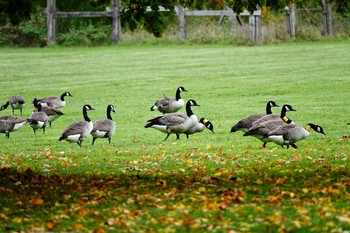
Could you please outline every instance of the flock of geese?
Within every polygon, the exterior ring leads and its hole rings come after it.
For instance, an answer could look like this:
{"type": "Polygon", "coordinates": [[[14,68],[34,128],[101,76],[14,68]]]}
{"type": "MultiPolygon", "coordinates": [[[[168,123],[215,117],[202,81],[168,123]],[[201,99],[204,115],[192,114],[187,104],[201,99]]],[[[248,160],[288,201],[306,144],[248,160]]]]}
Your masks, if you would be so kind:
{"type": "Polygon", "coordinates": [[[252,136],[258,139],[263,142],[262,147],[266,147],[267,142],[273,142],[279,145],[288,147],[291,146],[296,149],[297,147],[296,142],[297,142],[309,136],[311,129],[317,132],[326,135],[322,127],[318,125],[311,123],[308,124],[304,127],[294,123],[290,118],[286,116],[286,113],[290,111],[296,111],[292,106],[287,104],[283,105],[281,111],[280,115],[276,114],[272,114],[271,107],[279,107],[274,101],[268,101],[266,107],[266,114],[257,114],[251,115],[239,121],[231,128],[231,132],[242,131],[244,132],[243,136],[252,136]]]}
{"type": "MultiPolygon", "coordinates": [[[[13,114],[15,110],[20,110],[22,115],[22,110],[26,102],[22,96],[13,96],[0,108],[0,112],[9,106],[11,107],[13,115],[3,116],[0,116],[0,133],[6,134],[6,138],[10,138],[10,132],[16,131],[20,129],[29,122],[29,124],[33,129],[34,133],[41,128],[45,134],[45,127],[49,124],[51,128],[51,123],[64,114],[58,109],[65,106],[66,103],[64,98],[67,96],[72,96],[70,92],[64,92],[60,97],[52,96],[43,97],[38,99],[34,97],[33,104],[35,109],[31,114],[29,118],[20,117],[13,114]]],[[[93,124],[86,111],[95,110],[89,105],[84,105],[82,109],[84,120],[78,121],[71,123],[61,135],[59,141],[65,140],[69,142],[76,142],[80,147],[83,141],[91,134],[93,138],[92,142],[92,146],[97,138],[107,138],[110,144],[111,143],[111,139],[115,132],[116,125],[111,116],[111,112],[115,112],[114,106],[110,104],[107,107],[107,119],[98,120],[93,124]]]]}
{"type": "MultiPolygon", "coordinates": [[[[310,123],[303,127],[293,122],[286,114],[290,111],[296,111],[292,106],[287,104],[283,105],[280,114],[272,114],[272,107],[280,107],[273,101],[268,101],[266,107],[266,114],[257,114],[251,115],[239,121],[231,128],[231,132],[242,131],[244,132],[243,136],[252,136],[263,142],[262,147],[265,147],[267,143],[272,142],[282,146],[297,148],[295,143],[307,137],[312,129],[317,132],[325,135],[323,128],[317,124],[310,123]]],[[[150,108],[151,111],[158,111],[163,114],[149,119],[146,123],[145,128],[153,128],[163,133],[167,134],[164,140],[167,140],[171,134],[175,134],[178,140],[181,134],[185,134],[188,139],[191,134],[202,132],[206,128],[214,133],[214,127],[212,123],[205,118],[198,119],[191,107],[200,106],[194,99],[189,99],[186,103],[181,97],[181,92],[188,92],[183,86],[179,86],[176,91],[175,97],[165,96],[161,99],[157,100],[150,108]],[[177,112],[185,106],[186,113],[177,112]]],[[[64,92],[60,97],[52,96],[41,98],[34,98],[33,103],[35,109],[29,118],[25,118],[13,115],[15,110],[20,110],[21,115],[26,100],[21,96],[13,96],[0,108],[0,112],[10,106],[12,110],[12,115],[4,116],[0,116],[0,133],[6,134],[6,138],[10,138],[10,132],[18,130],[28,123],[33,129],[34,133],[41,128],[44,134],[46,126],[50,124],[64,114],[58,109],[65,106],[65,96],[73,96],[68,92],[64,92]]],[[[82,111],[84,120],[74,122],[69,125],[60,136],[59,141],[65,140],[69,142],[75,142],[82,147],[82,142],[91,134],[93,138],[92,143],[93,146],[97,138],[106,138],[111,144],[111,139],[115,133],[116,125],[111,116],[111,112],[115,112],[114,108],[111,104],[107,106],[107,119],[98,120],[94,124],[89,117],[87,112],[95,109],[87,104],[83,106],[82,111]]]]}

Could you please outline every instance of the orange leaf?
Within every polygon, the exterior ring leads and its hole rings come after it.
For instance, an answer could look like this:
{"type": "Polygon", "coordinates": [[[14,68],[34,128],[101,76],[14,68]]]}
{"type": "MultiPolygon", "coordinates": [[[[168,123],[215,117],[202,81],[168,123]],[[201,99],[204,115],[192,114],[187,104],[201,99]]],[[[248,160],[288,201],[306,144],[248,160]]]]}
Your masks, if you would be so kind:
{"type": "Polygon", "coordinates": [[[37,198],[33,199],[33,204],[36,205],[40,205],[44,203],[44,200],[40,198],[37,198]]]}
{"type": "Polygon", "coordinates": [[[73,226],[74,230],[80,231],[78,230],[86,230],[86,228],[81,224],[76,224],[73,226]]]}
{"type": "Polygon", "coordinates": [[[106,232],[105,229],[101,228],[97,228],[95,229],[94,229],[93,233],[105,233],[106,232]]]}
{"type": "Polygon", "coordinates": [[[277,179],[276,183],[279,184],[281,184],[285,182],[286,180],[286,178],[284,177],[280,177],[282,178],[277,179]]]}

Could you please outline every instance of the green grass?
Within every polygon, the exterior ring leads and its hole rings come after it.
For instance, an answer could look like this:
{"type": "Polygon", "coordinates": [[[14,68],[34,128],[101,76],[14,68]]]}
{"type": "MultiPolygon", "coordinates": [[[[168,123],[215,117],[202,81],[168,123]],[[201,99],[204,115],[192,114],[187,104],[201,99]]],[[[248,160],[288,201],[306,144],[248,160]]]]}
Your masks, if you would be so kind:
{"type": "MultiPolygon", "coordinates": [[[[350,208],[348,204],[350,193],[349,142],[342,137],[349,135],[350,65],[350,40],[312,42],[255,47],[239,47],[224,45],[115,46],[111,47],[81,48],[1,49],[0,58],[1,105],[12,95],[23,95],[27,101],[23,115],[28,117],[33,109],[31,103],[34,97],[57,95],[69,90],[73,95],[62,110],[66,114],[52,124],[44,136],[40,131],[35,135],[28,125],[10,135],[10,140],[0,137],[0,232],[30,231],[139,232],[227,232],[231,230],[239,232],[346,232],[350,230],[350,208]],[[299,150],[282,148],[270,142],[265,149],[260,149],[261,142],[252,137],[243,137],[241,132],[229,133],[231,126],[243,117],[264,111],[267,100],[274,100],[281,106],[286,103],[291,104],[298,111],[288,114],[296,123],[304,125],[310,122],[321,125],[326,132],[326,136],[312,132],[308,138],[297,143],[299,150]],[[180,84],[190,91],[181,95],[185,99],[194,98],[201,106],[193,109],[197,116],[208,118],[214,125],[215,135],[206,130],[187,139],[183,134],[179,141],[172,135],[167,141],[163,141],[166,135],[153,129],[143,128],[147,120],[158,114],[149,110],[152,104],[164,94],[173,95],[180,84]],[[71,122],[82,119],[82,106],[87,103],[97,109],[88,113],[92,120],[104,118],[107,104],[115,104],[116,112],[113,117],[117,124],[117,130],[110,146],[106,140],[99,139],[91,146],[91,136],[81,146],[58,141],[59,136],[71,122]]],[[[0,115],[10,115],[11,110],[3,110],[0,115]]]]}

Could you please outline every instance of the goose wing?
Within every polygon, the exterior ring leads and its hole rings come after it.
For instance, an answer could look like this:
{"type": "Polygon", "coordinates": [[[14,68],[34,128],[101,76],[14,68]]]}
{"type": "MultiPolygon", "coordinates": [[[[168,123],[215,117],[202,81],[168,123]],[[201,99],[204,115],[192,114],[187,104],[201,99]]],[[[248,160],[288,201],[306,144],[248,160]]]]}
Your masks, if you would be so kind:
{"type": "Polygon", "coordinates": [[[88,122],[86,121],[77,121],[68,126],[68,128],[62,133],[61,138],[66,138],[70,135],[78,134],[82,134],[84,132],[84,128],[88,125],[88,122]]]}
{"type": "Polygon", "coordinates": [[[101,131],[106,131],[106,132],[111,130],[111,128],[116,124],[112,121],[107,119],[103,120],[99,120],[94,123],[93,126],[92,132],[94,132],[98,130],[101,131]]]}

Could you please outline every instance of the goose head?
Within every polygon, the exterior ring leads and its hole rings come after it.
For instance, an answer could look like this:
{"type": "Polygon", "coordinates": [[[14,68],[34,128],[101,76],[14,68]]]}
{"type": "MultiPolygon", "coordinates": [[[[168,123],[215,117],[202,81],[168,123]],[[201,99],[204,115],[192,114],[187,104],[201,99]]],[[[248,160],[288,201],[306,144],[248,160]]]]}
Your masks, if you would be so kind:
{"type": "Polygon", "coordinates": [[[178,91],[183,92],[188,92],[183,86],[179,86],[178,89],[178,91]]]}
{"type": "Polygon", "coordinates": [[[205,127],[211,131],[211,132],[215,134],[213,127],[213,124],[208,120],[204,118],[201,118],[199,122],[205,125],[205,127]]]}
{"type": "Polygon", "coordinates": [[[326,135],[322,127],[318,125],[312,124],[314,123],[311,123],[307,124],[306,128],[309,132],[311,128],[312,129],[315,131],[324,135],[326,135]]]}

